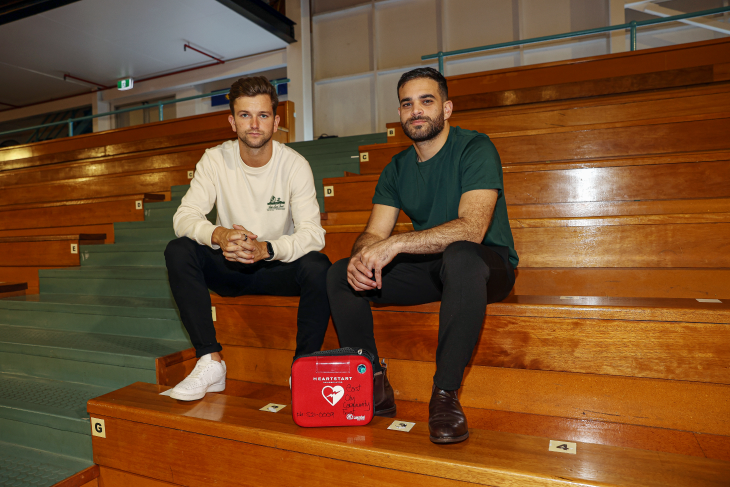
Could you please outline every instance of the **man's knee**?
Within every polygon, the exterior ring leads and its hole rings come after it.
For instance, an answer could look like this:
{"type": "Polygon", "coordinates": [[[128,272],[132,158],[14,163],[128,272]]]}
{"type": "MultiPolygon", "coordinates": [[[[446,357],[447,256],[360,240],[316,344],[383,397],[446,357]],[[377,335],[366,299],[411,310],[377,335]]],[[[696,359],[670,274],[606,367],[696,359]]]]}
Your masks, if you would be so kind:
{"type": "Polygon", "coordinates": [[[313,251],[306,254],[299,259],[299,272],[304,280],[320,280],[324,283],[326,279],[327,271],[331,267],[331,263],[329,259],[326,255],[316,251],[313,251]]]}
{"type": "Polygon", "coordinates": [[[344,282],[346,283],[347,279],[347,267],[349,262],[349,258],[345,258],[336,262],[332,265],[328,271],[327,276],[327,282],[328,290],[333,290],[335,289],[344,282]]]}
{"type": "Polygon", "coordinates": [[[442,273],[447,272],[454,272],[462,274],[477,272],[487,272],[487,267],[480,253],[480,244],[467,241],[458,241],[448,245],[443,254],[442,267],[442,273]]]}
{"type": "Polygon", "coordinates": [[[195,247],[197,243],[186,237],[180,237],[168,243],[164,252],[165,260],[168,267],[182,262],[190,257],[195,251],[195,247]]]}

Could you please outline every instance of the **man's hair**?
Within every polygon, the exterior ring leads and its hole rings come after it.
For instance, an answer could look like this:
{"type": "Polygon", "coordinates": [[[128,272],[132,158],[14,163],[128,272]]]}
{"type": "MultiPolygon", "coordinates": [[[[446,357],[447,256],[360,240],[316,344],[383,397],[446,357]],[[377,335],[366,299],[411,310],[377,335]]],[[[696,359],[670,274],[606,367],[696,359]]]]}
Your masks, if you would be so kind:
{"type": "Polygon", "coordinates": [[[269,95],[272,106],[273,114],[275,117],[278,104],[277,90],[266,77],[260,76],[255,77],[248,77],[240,78],[232,84],[228,97],[231,114],[235,116],[234,109],[235,100],[241,97],[254,97],[258,95],[269,95]]]}
{"type": "Polygon", "coordinates": [[[421,68],[414,69],[403,74],[398,82],[397,89],[398,99],[400,100],[399,92],[401,87],[406,83],[415,79],[427,78],[436,81],[438,85],[439,94],[444,101],[448,100],[448,90],[446,78],[437,70],[429,67],[421,68]]]}

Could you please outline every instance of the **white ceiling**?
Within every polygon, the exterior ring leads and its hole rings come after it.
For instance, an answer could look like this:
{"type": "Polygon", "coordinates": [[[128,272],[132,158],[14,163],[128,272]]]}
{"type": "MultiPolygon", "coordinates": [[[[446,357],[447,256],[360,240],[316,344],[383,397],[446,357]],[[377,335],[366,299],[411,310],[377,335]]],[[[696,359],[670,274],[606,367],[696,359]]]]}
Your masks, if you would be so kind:
{"type": "Polygon", "coordinates": [[[0,26],[0,101],[19,106],[90,91],[91,86],[62,80],[64,73],[106,85],[116,85],[116,80],[128,77],[138,79],[215,62],[192,50],[183,51],[185,42],[220,59],[227,60],[286,47],[286,42],[214,0],[83,0],[50,11],[0,26]]]}

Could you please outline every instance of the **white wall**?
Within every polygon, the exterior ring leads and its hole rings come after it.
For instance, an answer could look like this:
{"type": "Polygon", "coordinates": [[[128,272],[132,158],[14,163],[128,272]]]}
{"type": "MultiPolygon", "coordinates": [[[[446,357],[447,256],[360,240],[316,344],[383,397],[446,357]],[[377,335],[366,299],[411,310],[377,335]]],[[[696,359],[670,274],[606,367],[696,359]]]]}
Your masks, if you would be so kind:
{"type": "MultiPolygon", "coordinates": [[[[402,73],[419,66],[437,67],[437,61],[421,62],[422,55],[588,29],[626,22],[632,18],[632,11],[624,11],[624,4],[633,0],[312,0],[313,17],[312,24],[314,86],[314,135],[326,134],[344,136],[384,131],[386,123],[398,121],[395,84],[402,73]]],[[[551,42],[446,58],[445,65],[446,76],[621,52],[628,47],[627,33],[593,35],[570,40],[551,42]]],[[[639,49],[723,37],[719,33],[680,24],[672,24],[668,27],[642,29],[638,38],[639,49]]],[[[661,5],[686,11],[702,10],[727,4],[728,0],[669,0],[661,5]]]]}

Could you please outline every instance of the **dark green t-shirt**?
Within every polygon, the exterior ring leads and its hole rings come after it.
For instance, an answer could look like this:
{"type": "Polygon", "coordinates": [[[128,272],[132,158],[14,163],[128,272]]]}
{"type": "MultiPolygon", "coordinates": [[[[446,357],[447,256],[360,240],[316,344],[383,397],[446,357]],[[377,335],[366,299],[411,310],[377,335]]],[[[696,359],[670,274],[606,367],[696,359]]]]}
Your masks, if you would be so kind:
{"type": "Polygon", "coordinates": [[[482,244],[507,248],[510,262],[515,269],[519,262],[510,228],[503,190],[503,180],[501,162],[495,147],[487,135],[457,127],[451,127],[446,143],[434,157],[419,164],[414,146],[395,155],[380,176],[372,202],[402,209],[411,219],[415,230],[424,230],[458,218],[458,211],[461,195],[471,190],[484,189],[497,189],[499,193],[491,223],[482,244]]]}

